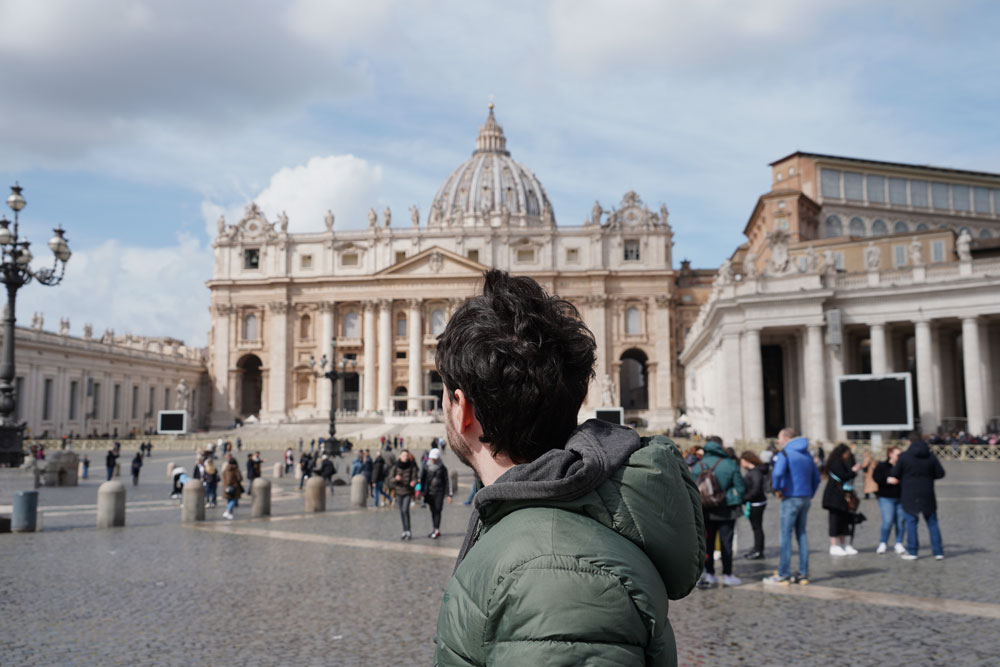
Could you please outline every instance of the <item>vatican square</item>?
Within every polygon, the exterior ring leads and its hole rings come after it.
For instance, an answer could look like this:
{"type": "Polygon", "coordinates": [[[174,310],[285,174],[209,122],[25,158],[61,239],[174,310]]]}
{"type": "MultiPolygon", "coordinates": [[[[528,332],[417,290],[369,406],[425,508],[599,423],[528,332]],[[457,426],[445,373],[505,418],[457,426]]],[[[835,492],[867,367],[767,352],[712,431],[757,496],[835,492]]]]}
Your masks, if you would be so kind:
{"type": "Polygon", "coordinates": [[[5,303],[0,387],[0,664],[461,664],[672,665],[995,664],[1000,653],[1000,438],[1000,98],[989,81],[1000,14],[990,3],[919,4],[602,2],[486,3],[112,3],[0,3],[7,148],[0,167],[10,187],[0,225],[5,303]]]}

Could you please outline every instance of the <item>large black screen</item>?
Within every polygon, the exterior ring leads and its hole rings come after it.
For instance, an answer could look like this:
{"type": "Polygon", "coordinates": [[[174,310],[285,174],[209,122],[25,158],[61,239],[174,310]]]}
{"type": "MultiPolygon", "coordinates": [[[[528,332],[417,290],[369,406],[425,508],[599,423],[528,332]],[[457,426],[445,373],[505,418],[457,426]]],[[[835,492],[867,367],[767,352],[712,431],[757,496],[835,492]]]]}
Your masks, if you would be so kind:
{"type": "Polygon", "coordinates": [[[160,420],[159,431],[184,431],[184,419],[185,415],[182,413],[164,413],[160,415],[160,420]]]}
{"type": "MultiPolygon", "coordinates": [[[[881,377],[876,379],[841,379],[839,386],[842,422],[842,426],[870,427],[893,425],[903,429],[911,422],[908,407],[907,385],[905,377],[895,377],[889,378],[881,377]]],[[[860,428],[856,430],[867,430],[860,428]]]]}
{"type": "Polygon", "coordinates": [[[620,410],[614,409],[616,410],[597,410],[595,413],[595,418],[601,420],[615,424],[621,425],[621,416],[622,414],[620,410]]]}

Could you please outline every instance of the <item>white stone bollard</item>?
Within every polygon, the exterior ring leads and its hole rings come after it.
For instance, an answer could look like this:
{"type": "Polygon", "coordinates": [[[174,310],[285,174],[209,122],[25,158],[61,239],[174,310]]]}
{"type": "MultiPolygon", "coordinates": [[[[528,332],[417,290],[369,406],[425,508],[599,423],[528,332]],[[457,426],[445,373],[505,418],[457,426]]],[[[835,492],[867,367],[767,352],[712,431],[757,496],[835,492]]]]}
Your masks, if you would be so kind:
{"type": "Polygon", "coordinates": [[[182,523],[205,521],[205,488],[200,480],[191,479],[184,484],[182,495],[181,517],[182,523]]]}
{"type": "Polygon", "coordinates": [[[251,485],[252,494],[251,517],[256,518],[271,515],[271,482],[262,478],[255,478],[251,485]]]}
{"type": "Polygon", "coordinates": [[[112,480],[102,483],[98,489],[97,508],[97,528],[125,526],[125,517],[126,493],[124,485],[119,481],[112,480]]]}
{"type": "Polygon", "coordinates": [[[305,487],[305,512],[321,512],[325,511],[326,499],[326,485],[322,477],[315,475],[306,480],[305,487]]]}
{"type": "Polygon", "coordinates": [[[273,478],[276,479],[282,478],[284,475],[284,464],[280,462],[276,462],[273,467],[273,478]]]}
{"type": "Polygon", "coordinates": [[[368,488],[368,484],[364,475],[359,474],[351,477],[350,500],[350,507],[356,507],[363,508],[367,507],[368,488]]]}

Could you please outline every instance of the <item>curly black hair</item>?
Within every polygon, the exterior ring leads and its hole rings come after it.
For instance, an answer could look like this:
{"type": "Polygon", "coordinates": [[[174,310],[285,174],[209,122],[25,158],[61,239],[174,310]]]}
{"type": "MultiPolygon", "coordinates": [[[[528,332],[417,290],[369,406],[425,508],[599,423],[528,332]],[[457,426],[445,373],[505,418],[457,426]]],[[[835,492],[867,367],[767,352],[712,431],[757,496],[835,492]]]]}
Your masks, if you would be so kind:
{"type": "Polygon", "coordinates": [[[571,303],[547,293],[535,280],[494,269],[486,272],[482,296],[472,298],[459,307],[438,339],[436,363],[446,390],[454,400],[456,390],[462,389],[483,429],[482,441],[489,444],[493,455],[503,452],[516,463],[530,462],[550,449],[563,447],[577,423],[578,412],[594,374],[596,345],[594,337],[571,303]]]}

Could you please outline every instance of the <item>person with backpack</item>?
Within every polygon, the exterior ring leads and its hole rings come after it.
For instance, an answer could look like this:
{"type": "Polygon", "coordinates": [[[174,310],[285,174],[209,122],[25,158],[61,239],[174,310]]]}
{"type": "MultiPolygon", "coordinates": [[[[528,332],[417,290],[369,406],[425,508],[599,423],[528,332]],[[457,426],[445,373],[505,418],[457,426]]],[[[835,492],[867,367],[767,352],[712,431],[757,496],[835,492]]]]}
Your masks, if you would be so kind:
{"type": "Polygon", "coordinates": [[[808,539],[806,529],[808,511],[812,498],[820,484],[819,471],[808,450],[808,439],[799,436],[794,429],[786,427],[779,432],[778,442],[782,449],[772,458],[772,486],[777,496],[781,499],[780,517],[779,566],[775,574],[764,579],[764,583],[787,585],[791,583],[808,584],[808,539]],[[794,529],[799,547],[799,572],[794,578],[790,576],[792,535],[794,529]]]}
{"type": "Polygon", "coordinates": [[[723,568],[721,582],[723,586],[736,586],[743,583],[732,574],[733,555],[732,551],[736,520],[741,513],[746,486],[737,463],[723,448],[721,437],[711,436],[706,439],[703,459],[693,466],[691,472],[696,481],[701,497],[707,540],[707,544],[704,574],[698,583],[698,588],[710,588],[720,581],[715,574],[713,547],[718,534],[723,568]]]}

